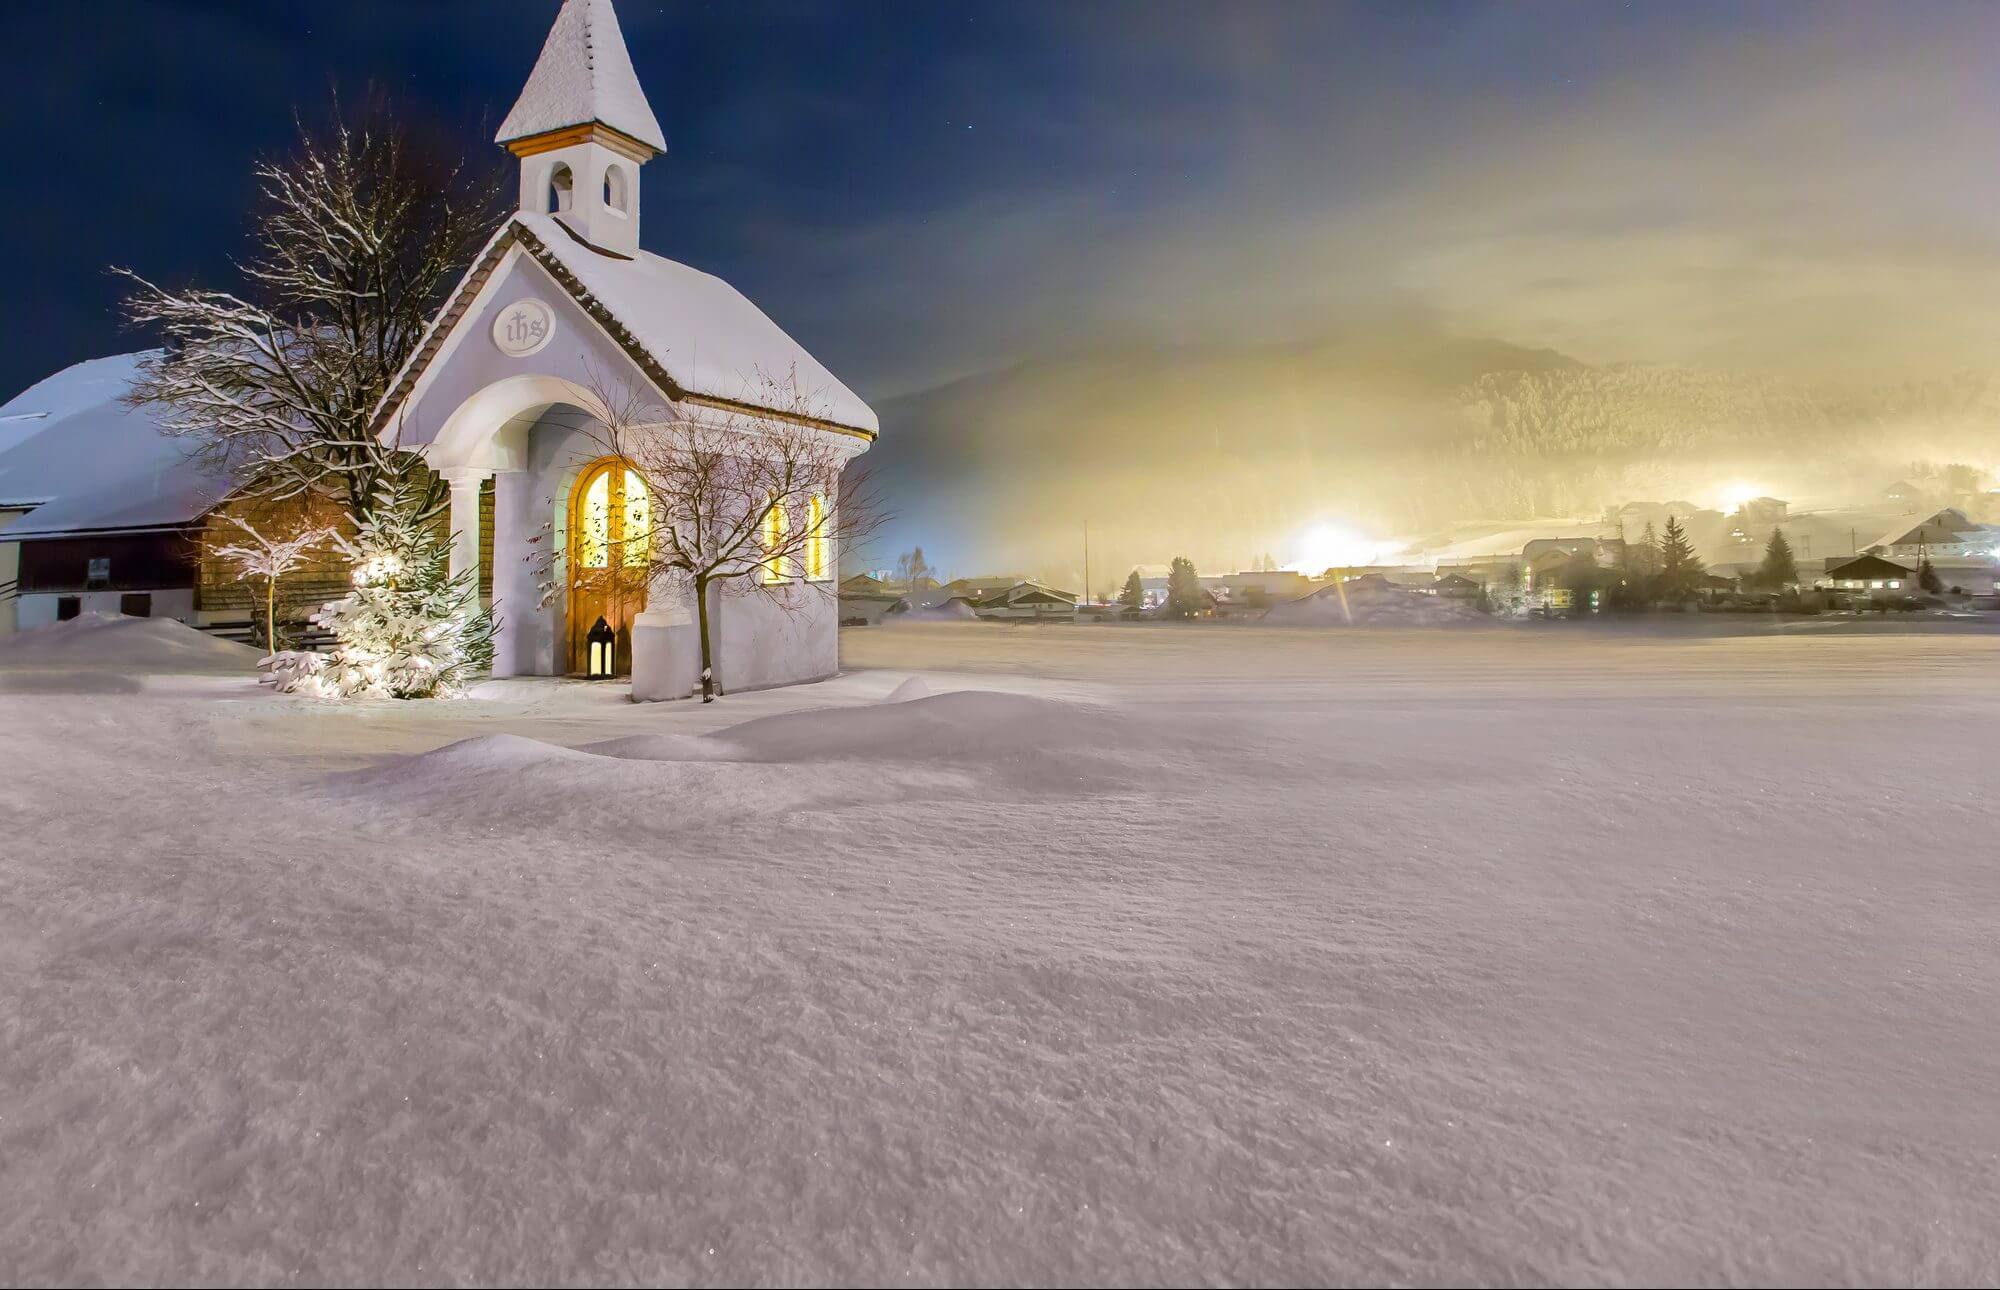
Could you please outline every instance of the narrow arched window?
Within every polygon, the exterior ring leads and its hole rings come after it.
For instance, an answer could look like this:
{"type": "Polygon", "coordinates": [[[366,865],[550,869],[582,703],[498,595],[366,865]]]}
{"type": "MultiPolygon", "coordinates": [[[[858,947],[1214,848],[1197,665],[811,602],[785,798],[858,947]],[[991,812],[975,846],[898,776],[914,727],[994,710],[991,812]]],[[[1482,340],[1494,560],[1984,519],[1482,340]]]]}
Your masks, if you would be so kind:
{"type": "Polygon", "coordinates": [[[574,181],[571,169],[567,164],[558,162],[553,168],[550,174],[547,208],[548,214],[568,212],[572,206],[574,181]]]}
{"type": "Polygon", "coordinates": [[[816,493],[810,500],[809,517],[810,526],[806,554],[806,577],[810,580],[824,580],[831,576],[830,561],[830,540],[828,535],[829,513],[825,496],[816,493]]]}
{"type": "Polygon", "coordinates": [[[624,494],[624,514],[620,539],[623,545],[623,564],[628,568],[644,568],[649,564],[652,545],[650,498],[644,483],[635,471],[627,469],[623,472],[624,494]]]}
{"type": "Polygon", "coordinates": [[[787,520],[784,508],[781,503],[774,503],[764,516],[763,537],[765,549],[769,553],[763,565],[765,583],[776,583],[784,581],[791,577],[790,562],[780,549],[787,537],[787,520]]]}
{"type": "Polygon", "coordinates": [[[628,214],[628,179],[624,167],[614,164],[607,167],[604,177],[603,188],[603,202],[606,208],[617,214],[628,214]]]}
{"type": "Polygon", "coordinates": [[[598,471],[589,481],[585,489],[577,521],[577,564],[583,569],[604,569],[610,564],[609,555],[613,540],[612,534],[611,475],[610,471],[598,471]]]}

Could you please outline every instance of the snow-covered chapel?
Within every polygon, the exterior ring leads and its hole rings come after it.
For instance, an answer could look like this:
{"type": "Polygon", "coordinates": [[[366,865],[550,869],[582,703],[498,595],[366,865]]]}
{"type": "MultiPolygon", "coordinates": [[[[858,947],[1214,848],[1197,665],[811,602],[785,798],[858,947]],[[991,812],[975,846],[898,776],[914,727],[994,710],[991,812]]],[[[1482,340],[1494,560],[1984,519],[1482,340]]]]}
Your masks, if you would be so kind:
{"type": "MultiPolygon", "coordinates": [[[[720,279],[641,249],[641,168],[667,150],[609,0],[565,0],[524,87],[495,137],[519,163],[518,206],[456,284],[374,418],[383,440],[417,453],[449,483],[453,572],[476,569],[499,618],[494,675],[561,675],[584,671],[586,636],[601,617],[615,635],[616,672],[630,673],[635,698],[681,698],[699,687],[699,649],[691,598],[678,587],[615,567],[638,546],[625,539],[648,521],[650,500],[638,475],[606,449],[607,391],[631,392],[674,418],[723,417],[747,439],[806,433],[841,461],[867,450],[879,430],[875,414],[756,306],[720,279]]],[[[221,615],[193,536],[224,499],[157,430],[155,415],[119,403],[140,355],[83,363],[38,384],[0,408],[0,557],[20,555],[19,602],[0,605],[25,628],[90,610],[161,615],[216,628],[221,615]]],[[[710,623],[721,687],[734,691],[821,679],[837,671],[836,553],[822,543],[809,559],[775,570],[755,595],[723,597],[710,623]]]]}
{"type": "MultiPolygon", "coordinates": [[[[619,663],[630,662],[637,698],[679,697],[694,689],[700,672],[691,605],[662,585],[634,588],[603,568],[647,509],[638,477],[605,453],[590,421],[612,418],[600,399],[608,387],[640,388],[665,406],[737,417],[748,426],[778,421],[807,426],[849,456],[866,450],[879,429],[875,414],[754,305],[724,281],[640,249],[641,167],[667,149],[662,132],[637,78],[610,0],[566,0],[524,88],[496,137],[519,161],[519,209],[490,241],[446,303],[378,415],[377,432],[417,451],[450,482],[455,564],[472,569],[480,558],[481,494],[490,484],[492,597],[501,608],[495,675],[556,674],[580,670],[585,635],[601,616],[617,634],[619,663]],[[565,561],[567,588],[551,599],[539,595],[544,534],[565,561]]],[[[723,688],[737,690],[823,678],[837,670],[837,598],[830,593],[835,561],[830,555],[794,575],[824,583],[729,600],[718,612],[718,660],[723,688]]]]}

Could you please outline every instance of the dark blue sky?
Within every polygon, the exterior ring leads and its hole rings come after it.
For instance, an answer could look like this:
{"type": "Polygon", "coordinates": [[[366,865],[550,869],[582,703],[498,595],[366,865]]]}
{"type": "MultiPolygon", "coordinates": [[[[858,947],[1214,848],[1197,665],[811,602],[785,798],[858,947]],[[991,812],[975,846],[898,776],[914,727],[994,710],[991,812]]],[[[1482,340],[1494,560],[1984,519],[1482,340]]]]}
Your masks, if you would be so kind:
{"type": "MultiPolygon", "coordinates": [[[[1762,343],[1784,329],[1889,362],[1944,309],[1958,338],[1994,281],[1992,6],[1492,4],[712,3],[619,0],[629,47],[671,145],[645,172],[645,245],[733,280],[868,397],[882,397],[1023,357],[1133,338],[1207,342],[1288,335],[1385,312],[1577,351],[1586,357],[1799,359],[1798,347],[1762,343]]],[[[243,232],[251,160],[287,143],[291,115],[372,83],[462,132],[469,152],[486,151],[556,12],[553,0],[301,3],[102,0],[88,5],[10,4],[0,24],[14,158],[0,208],[11,270],[0,283],[10,342],[0,350],[0,389],[11,391],[70,361],[125,347],[104,265],[125,263],[156,279],[226,284],[243,232]]]]}

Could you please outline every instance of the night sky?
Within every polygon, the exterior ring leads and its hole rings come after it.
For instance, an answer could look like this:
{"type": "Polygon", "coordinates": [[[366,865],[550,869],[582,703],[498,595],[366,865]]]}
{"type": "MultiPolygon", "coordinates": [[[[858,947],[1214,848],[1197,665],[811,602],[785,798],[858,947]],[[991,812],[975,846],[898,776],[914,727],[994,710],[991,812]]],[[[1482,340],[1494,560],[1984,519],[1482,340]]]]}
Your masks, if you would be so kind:
{"type": "MultiPolygon", "coordinates": [[[[867,398],[881,400],[1027,359],[1140,340],[1230,346],[1382,318],[1560,350],[1583,359],[1724,362],[1737,367],[1920,370],[1985,362],[2000,344],[2000,168],[1993,70],[2000,5],[1247,4],[621,3],[624,32],[671,148],[645,170],[645,246],[731,279],[867,398]]],[[[11,391],[66,363],[140,343],[119,330],[106,264],[125,264],[161,281],[225,284],[243,235],[252,159],[287,143],[292,117],[373,85],[462,134],[469,153],[498,156],[489,137],[525,78],[557,7],[553,0],[312,4],[105,1],[88,5],[11,4],[1,21],[14,159],[0,208],[9,254],[0,386],[11,391]]]]}

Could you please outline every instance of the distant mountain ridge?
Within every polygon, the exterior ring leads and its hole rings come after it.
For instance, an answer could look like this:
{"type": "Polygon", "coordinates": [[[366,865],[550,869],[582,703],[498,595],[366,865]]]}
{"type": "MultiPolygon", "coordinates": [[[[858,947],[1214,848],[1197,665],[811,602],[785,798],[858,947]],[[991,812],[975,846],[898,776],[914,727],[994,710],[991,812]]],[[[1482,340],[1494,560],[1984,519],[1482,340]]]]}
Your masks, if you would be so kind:
{"type": "Polygon", "coordinates": [[[1679,366],[1589,365],[1557,351],[1500,341],[1387,330],[1269,346],[1114,348],[1030,360],[880,403],[885,435],[868,460],[896,518],[881,544],[898,550],[919,542],[951,568],[1022,567],[1077,581],[1084,522],[1091,524],[1094,571],[1185,553],[1213,568],[1278,555],[1302,528],[1322,522],[1383,537],[1467,520],[1589,515],[1632,498],[1713,497],[1736,479],[1782,494],[1877,491],[1912,460],[1981,462],[2000,455],[2000,378],[1980,372],[1871,388],[1679,366]]]}

